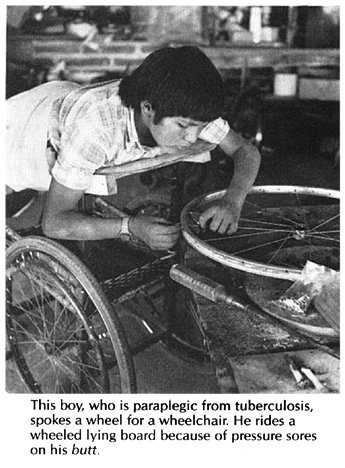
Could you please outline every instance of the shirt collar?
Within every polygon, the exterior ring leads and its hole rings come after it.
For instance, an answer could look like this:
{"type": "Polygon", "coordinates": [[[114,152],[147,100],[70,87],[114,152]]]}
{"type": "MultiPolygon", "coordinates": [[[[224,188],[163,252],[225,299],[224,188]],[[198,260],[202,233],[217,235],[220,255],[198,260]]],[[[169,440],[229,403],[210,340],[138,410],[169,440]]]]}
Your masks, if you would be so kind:
{"type": "Polygon", "coordinates": [[[129,150],[135,148],[135,147],[145,151],[140,143],[135,124],[134,111],[134,109],[130,108],[125,108],[126,110],[126,124],[127,130],[126,149],[129,150]]]}
{"type": "Polygon", "coordinates": [[[145,146],[140,143],[136,128],[135,121],[135,114],[134,109],[130,108],[126,108],[127,137],[125,145],[125,149],[128,151],[136,149],[142,152],[144,157],[154,157],[162,153],[160,146],[150,147],[145,146]]]}

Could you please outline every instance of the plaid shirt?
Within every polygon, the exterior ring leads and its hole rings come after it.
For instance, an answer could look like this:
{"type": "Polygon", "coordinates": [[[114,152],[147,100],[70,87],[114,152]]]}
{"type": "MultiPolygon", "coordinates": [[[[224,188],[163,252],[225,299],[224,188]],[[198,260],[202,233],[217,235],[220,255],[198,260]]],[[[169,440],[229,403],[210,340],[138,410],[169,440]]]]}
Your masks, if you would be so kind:
{"type": "MultiPolygon", "coordinates": [[[[140,172],[140,160],[153,158],[164,153],[160,147],[149,148],[140,144],[134,121],[134,111],[124,106],[118,94],[119,80],[106,83],[85,86],[73,91],[64,99],[55,101],[51,112],[48,132],[50,144],[58,155],[57,159],[47,156],[52,175],[58,182],[67,187],[77,190],[84,190],[90,193],[105,195],[116,193],[116,177],[112,177],[94,174],[97,169],[103,166],[121,165],[138,160],[138,172],[140,172]]],[[[220,118],[206,125],[198,137],[215,144],[219,144],[228,133],[229,127],[227,122],[220,118]]],[[[209,161],[209,152],[201,155],[190,156],[180,160],[199,162],[209,161]]]]}

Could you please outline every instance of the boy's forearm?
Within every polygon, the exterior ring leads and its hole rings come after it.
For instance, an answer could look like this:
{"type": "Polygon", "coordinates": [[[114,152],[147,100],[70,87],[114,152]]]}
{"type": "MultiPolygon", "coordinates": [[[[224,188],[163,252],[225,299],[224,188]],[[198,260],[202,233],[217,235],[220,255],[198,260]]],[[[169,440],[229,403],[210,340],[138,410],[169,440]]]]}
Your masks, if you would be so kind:
{"type": "Polygon", "coordinates": [[[117,238],[119,237],[121,226],[121,219],[105,219],[91,216],[75,211],[71,210],[69,211],[61,212],[51,216],[44,212],[42,223],[43,232],[44,232],[46,236],[58,239],[79,240],[97,240],[117,238]]]}
{"type": "Polygon", "coordinates": [[[251,146],[241,146],[232,156],[234,163],[234,173],[230,184],[224,196],[226,198],[239,200],[239,202],[243,202],[246,196],[252,187],[257,176],[260,165],[261,159],[260,153],[254,146],[250,145],[251,146]]]}

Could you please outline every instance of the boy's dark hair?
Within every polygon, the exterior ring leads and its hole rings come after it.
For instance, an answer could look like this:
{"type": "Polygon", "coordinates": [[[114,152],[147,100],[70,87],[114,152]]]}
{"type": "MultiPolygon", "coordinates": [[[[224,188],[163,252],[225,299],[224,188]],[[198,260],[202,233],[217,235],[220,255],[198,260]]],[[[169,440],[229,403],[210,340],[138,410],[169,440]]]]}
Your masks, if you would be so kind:
{"type": "Polygon", "coordinates": [[[152,52],[131,75],[124,78],[120,84],[119,94],[124,104],[140,113],[140,103],[148,100],[155,112],[155,125],[164,117],[181,116],[204,122],[212,121],[221,115],[224,103],[224,92],[222,79],[219,73],[211,61],[201,50],[194,46],[185,46],[177,48],[168,47],[152,52]]]}

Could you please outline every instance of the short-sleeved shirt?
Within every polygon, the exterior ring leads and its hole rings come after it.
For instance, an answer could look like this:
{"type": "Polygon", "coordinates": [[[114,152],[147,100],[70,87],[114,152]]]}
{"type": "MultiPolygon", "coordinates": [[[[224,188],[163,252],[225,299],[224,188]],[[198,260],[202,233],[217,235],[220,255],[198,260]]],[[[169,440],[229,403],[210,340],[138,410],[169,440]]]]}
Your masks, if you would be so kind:
{"type": "MultiPolygon", "coordinates": [[[[105,195],[116,193],[116,181],[114,177],[107,177],[94,174],[97,169],[103,166],[122,165],[126,163],[155,157],[164,153],[160,147],[146,147],[140,144],[135,125],[133,109],[124,106],[118,94],[120,80],[81,87],[68,94],[65,98],[56,100],[53,105],[49,120],[49,140],[58,155],[56,159],[49,161],[52,176],[61,184],[72,189],[81,190],[100,195],[105,195]]],[[[218,145],[225,137],[229,130],[228,122],[220,118],[209,123],[200,133],[199,138],[218,145]]],[[[209,160],[209,153],[199,155],[187,157],[183,160],[202,162],[209,160]]]]}

